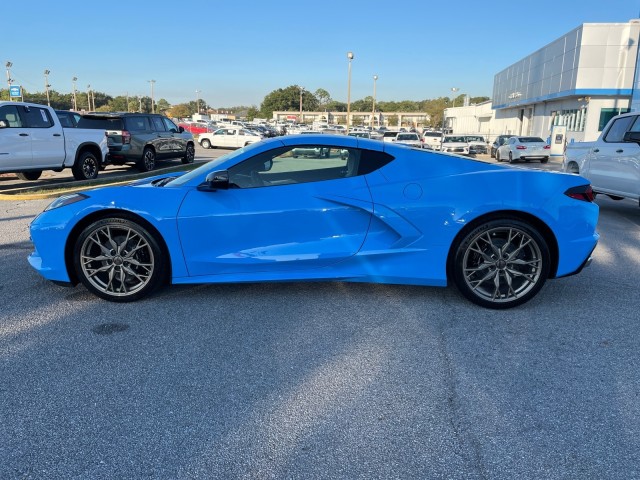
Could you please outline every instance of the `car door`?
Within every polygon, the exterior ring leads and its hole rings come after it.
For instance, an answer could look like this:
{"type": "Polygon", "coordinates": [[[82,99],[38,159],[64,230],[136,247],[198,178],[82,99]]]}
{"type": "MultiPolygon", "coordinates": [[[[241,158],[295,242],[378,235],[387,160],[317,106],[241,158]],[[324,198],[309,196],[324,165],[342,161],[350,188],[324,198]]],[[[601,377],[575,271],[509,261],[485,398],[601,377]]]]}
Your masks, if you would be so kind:
{"type": "Polygon", "coordinates": [[[5,127],[0,128],[0,171],[11,171],[15,169],[30,168],[32,164],[32,138],[28,129],[24,127],[22,119],[16,105],[2,105],[0,108],[0,120],[4,121],[5,127]]]}
{"type": "MultiPolygon", "coordinates": [[[[21,113],[31,139],[32,168],[40,168],[44,169],[49,168],[62,167],[65,157],[65,140],[62,126],[58,123],[55,123],[48,109],[30,105],[22,107],[23,111],[21,113]]],[[[73,151],[69,154],[73,155],[73,151]]]]}
{"type": "MultiPolygon", "coordinates": [[[[356,149],[351,149],[351,157],[344,148],[331,148],[329,156],[323,155],[316,158],[293,158],[290,153],[291,147],[282,147],[261,153],[228,170],[231,188],[212,191],[192,190],[185,198],[178,216],[178,228],[186,262],[191,276],[224,274],[279,273],[326,267],[355,255],[363,244],[371,221],[373,205],[369,189],[363,176],[357,176],[348,166],[357,154],[356,149]],[[267,172],[262,166],[272,164],[267,172]]],[[[326,152],[327,147],[317,148],[326,152]]]]}
{"type": "Polygon", "coordinates": [[[164,122],[166,130],[170,133],[170,150],[175,154],[181,154],[186,152],[186,148],[188,135],[180,132],[178,126],[168,118],[162,116],[162,121],[164,122]]]}
{"type": "Polygon", "coordinates": [[[640,132],[640,117],[636,115],[621,117],[615,120],[604,136],[602,140],[592,152],[590,161],[588,177],[595,189],[637,198],[640,193],[640,146],[636,143],[623,141],[624,135],[627,131],[640,132]]]}
{"type": "Polygon", "coordinates": [[[164,158],[172,156],[174,152],[173,139],[172,133],[167,130],[165,124],[160,116],[152,115],[149,118],[151,128],[156,138],[153,141],[156,151],[156,155],[160,158],[164,158]]]}

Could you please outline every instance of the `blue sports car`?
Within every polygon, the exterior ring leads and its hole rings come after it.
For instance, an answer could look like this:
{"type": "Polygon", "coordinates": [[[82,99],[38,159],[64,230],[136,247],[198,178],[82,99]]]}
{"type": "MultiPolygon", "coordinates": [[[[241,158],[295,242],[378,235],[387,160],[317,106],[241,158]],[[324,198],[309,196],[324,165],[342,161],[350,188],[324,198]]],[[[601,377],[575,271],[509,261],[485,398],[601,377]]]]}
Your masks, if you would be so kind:
{"type": "Polygon", "coordinates": [[[598,239],[596,228],[598,213],[589,182],[580,176],[518,168],[355,137],[327,135],[297,135],[265,140],[230,153],[185,174],[166,174],[124,185],[61,196],[33,221],[30,228],[35,249],[29,258],[30,264],[47,279],[64,284],[81,284],[103,299],[122,302],[142,299],[164,283],[180,284],[234,282],[332,280],[437,286],[454,283],[463,295],[480,306],[500,309],[520,305],[536,295],[547,279],[577,274],[589,262],[598,239]]]}

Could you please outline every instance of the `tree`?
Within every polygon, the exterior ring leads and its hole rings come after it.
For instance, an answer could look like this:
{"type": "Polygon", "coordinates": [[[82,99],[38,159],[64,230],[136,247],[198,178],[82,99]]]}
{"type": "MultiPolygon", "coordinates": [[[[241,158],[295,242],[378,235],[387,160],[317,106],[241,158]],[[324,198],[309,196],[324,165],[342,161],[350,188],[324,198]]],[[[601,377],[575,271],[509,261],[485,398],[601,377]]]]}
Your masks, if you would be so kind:
{"type": "Polygon", "coordinates": [[[257,117],[258,117],[260,112],[258,110],[255,106],[251,106],[247,111],[247,119],[251,121],[257,117]]]}
{"type": "Polygon", "coordinates": [[[169,116],[173,118],[186,118],[192,116],[192,111],[188,104],[179,104],[171,107],[166,113],[169,116]]]}
{"type": "Polygon", "coordinates": [[[162,98],[157,101],[156,106],[156,112],[164,114],[171,108],[171,105],[166,99],[162,98]]]}
{"type": "Polygon", "coordinates": [[[323,109],[328,103],[332,101],[329,92],[324,89],[320,88],[318,88],[314,93],[315,97],[318,99],[320,108],[323,109]]]}
{"type": "MultiPolygon", "coordinates": [[[[266,95],[260,107],[260,112],[263,117],[271,118],[274,111],[298,111],[300,107],[300,86],[293,85],[282,89],[278,89],[273,91],[266,95]]],[[[302,94],[302,107],[304,111],[317,111],[319,107],[319,101],[312,92],[304,90],[302,94]]]]}

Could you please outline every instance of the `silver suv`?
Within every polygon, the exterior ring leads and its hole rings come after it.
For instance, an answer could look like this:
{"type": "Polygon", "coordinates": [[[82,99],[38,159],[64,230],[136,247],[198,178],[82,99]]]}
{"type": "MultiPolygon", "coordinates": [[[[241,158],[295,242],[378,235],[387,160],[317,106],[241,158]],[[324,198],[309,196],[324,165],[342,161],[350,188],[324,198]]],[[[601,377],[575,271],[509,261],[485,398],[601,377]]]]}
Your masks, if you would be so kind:
{"type": "MultiPolygon", "coordinates": [[[[127,113],[95,114],[87,116],[92,118],[92,124],[89,128],[96,128],[96,118],[102,119],[100,128],[106,130],[109,152],[109,162],[116,165],[121,165],[127,163],[134,163],[140,171],[146,172],[153,170],[157,159],[181,158],[184,164],[193,163],[195,156],[195,146],[192,134],[179,127],[168,118],[159,114],[127,113]]],[[[78,127],[83,128],[83,119],[78,120],[78,127]]]]}

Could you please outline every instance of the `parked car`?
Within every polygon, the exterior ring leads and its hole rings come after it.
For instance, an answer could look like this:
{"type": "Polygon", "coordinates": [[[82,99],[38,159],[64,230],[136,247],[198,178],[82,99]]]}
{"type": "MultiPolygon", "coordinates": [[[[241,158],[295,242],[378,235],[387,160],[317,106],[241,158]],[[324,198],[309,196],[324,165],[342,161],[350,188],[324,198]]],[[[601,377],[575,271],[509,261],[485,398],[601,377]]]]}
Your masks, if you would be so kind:
{"type": "Polygon", "coordinates": [[[486,154],[488,149],[487,148],[487,144],[485,138],[481,135],[465,135],[466,140],[469,147],[470,154],[486,154]]]}
{"type": "Polygon", "coordinates": [[[492,144],[490,151],[490,154],[491,158],[495,158],[497,149],[501,146],[510,138],[515,135],[507,134],[501,134],[503,135],[498,135],[492,144]]]}
{"type": "MultiPolygon", "coordinates": [[[[158,114],[128,113],[108,113],[104,114],[91,114],[93,128],[99,127],[106,131],[109,149],[109,161],[114,164],[121,165],[133,162],[140,171],[145,172],[153,170],[157,159],[181,158],[184,164],[193,163],[195,156],[195,146],[192,134],[187,132],[165,116],[158,114]],[[101,124],[96,125],[96,119],[101,119],[101,124]]],[[[89,122],[83,116],[77,124],[81,127],[89,122]]]]}
{"type": "Polygon", "coordinates": [[[496,150],[496,160],[499,162],[507,159],[511,163],[518,160],[540,160],[541,163],[548,163],[550,152],[550,146],[541,137],[515,136],[510,138],[501,146],[496,150]]]}
{"type": "Polygon", "coordinates": [[[165,283],[178,284],[317,280],[443,286],[454,283],[463,295],[480,306],[501,309],[520,305],[534,297],[549,279],[573,275],[588,265],[597,241],[598,206],[592,203],[591,185],[581,176],[498,165],[428,151],[341,135],[308,135],[260,141],[185,173],[167,173],[130,184],[74,193],[58,198],[30,224],[30,236],[35,248],[28,261],[42,276],[59,284],[83,284],[91,293],[110,301],[125,302],[144,298],[165,283]],[[330,149],[328,158],[293,158],[293,149],[330,149]]]}
{"type": "Polygon", "coordinates": [[[408,145],[417,148],[422,148],[423,144],[421,138],[417,133],[403,132],[399,132],[395,139],[395,143],[408,145]]]}
{"type": "Polygon", "coordinates": [[[200,122],[196,121],[197,122],[182,122],[177,125],[193,135],[197,135],[208,132],[212,131],[212,128],[210,125],[204,122],[200,122]]]}
{"type": "Polygon", "coordinates": [[[262,136],[250,130],[239,127],[230,127],[226,128],[220,128],[214,132],[201,134],[198,139],[200,145],[204,148],[239,148],[262,140],[262,136]]]}
{"type": "Polygon", "coordinates": [[[441,146],[441,151],[448,153],[453,153],[463,155],[469,155],[470,153],[469,147],[465,137],[463,136],[446,135],[443,138],[441,146]]]}
{"type": "Polygon", "coordinates": [[[70,127],[66,128],[61,122],[59,117],[51,107],[27,102],[0,102],[0,173],[14,173],[22,180],[34,181],[41,177],[43,170],[61,171],[66,168],[70,168],[76,180],[87,180],[96,178],[100,169],[106,165],[108,152],[107,141],[104,129],[100,130],[70,127]]]}
{"type": "Polygon", "coordinates": [[[441,149],[442,133],[435,131],[428,131],[424,130],[422,134],[423,144],[424,148],[426,148],[438,151],[441,149]]]}
{"type": "Polygon", "coordinates": [[[397,136],[399,132],[398,131],[384,130],[382,134],[382,138],[383,142],[395,142],[397,136]]]}
{"type": "Polygon", "coordinates": [[[596,141],[592,142],[577,142],[567,143],[563,158],[563,171],[580,175],[591,181],[595,192],[605,194],[616,201],[626,197],[640,202],[640,115],[636,112],[615,116],[609,121],[596,141]]]}

